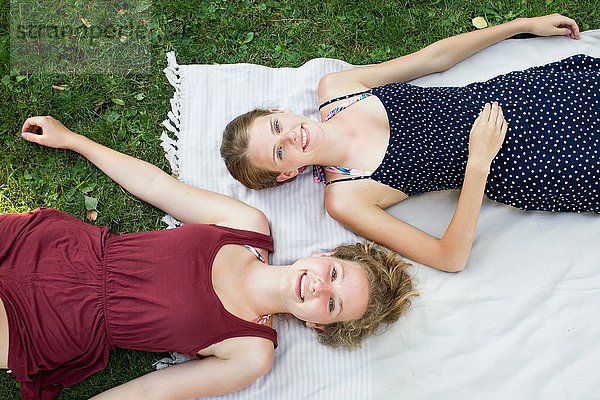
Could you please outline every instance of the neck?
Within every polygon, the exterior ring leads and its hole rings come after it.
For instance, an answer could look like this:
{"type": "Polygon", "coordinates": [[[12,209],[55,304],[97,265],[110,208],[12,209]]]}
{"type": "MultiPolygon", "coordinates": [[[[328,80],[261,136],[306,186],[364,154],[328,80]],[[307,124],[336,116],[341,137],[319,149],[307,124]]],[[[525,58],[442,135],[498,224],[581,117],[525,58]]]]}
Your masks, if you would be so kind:
{"type": "Polygon", "coordinates": [[[323,142],[322,151],[317,158],[316,163],[320,165],[345,166],[349,166],[350,155],[356,151],[354,147],[355,140],[355,136],[352,129],[347,126],[339,123],[342,121],[333,119],[321,125],[323,133],[323,142]]]}
{"type": "Polygon", "coordinates": [[[246,291],[245,298],[250,300],[250,307],[254,312],[258,316],[269,314],[286,313],[288,312],[280,295],[280,283],[285,271],[286,266],[276,266],[266,265],[257,260],[250,269],[244,286],[246,291]]]}

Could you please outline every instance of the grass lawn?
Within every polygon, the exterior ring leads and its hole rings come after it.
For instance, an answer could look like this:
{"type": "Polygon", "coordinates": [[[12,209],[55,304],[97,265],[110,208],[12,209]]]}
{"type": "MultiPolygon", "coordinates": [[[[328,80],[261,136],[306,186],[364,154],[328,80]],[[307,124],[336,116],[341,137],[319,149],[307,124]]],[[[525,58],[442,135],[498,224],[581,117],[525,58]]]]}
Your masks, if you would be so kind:
{"type": "MultiPolygon", "coordinates": [[[[340,58],[355,64],[373,63],[415,51],[438,39],[472,30],[471,18],[484,15],[490,24],[497,24],[520,16],[525,17],[560,12],[577,20],[582,30],[600,28],[600,2],[596,0],[574,0],[567,2],[556,0],[409,0],[401,1],[379,0],[360,1],[316,0],[282,1],[270,0],[246,1],[191,1],[141,0],[125,11],[105,7],[103,12],[115,20],[125,16],[147,28],[146,47],[149,52],[146,58],[138,58],[124,51],[117,60],[119,45],[133,39],[121,37],[111,45],[115,53],[107,53],[106,58],[125,65],[146,61],[143,66],[129,73],[121,71],[24,72],[11,57],[11,6],[7,0],[0,0],[0,213],[26,211],[42,206],[58,208],[82,219],[86,218],[85,197],[97,199],[98,217],[94,224],[110,226],[115,233],[165,228],[160,221],[163,213],[143,203],[126,193],[81,157],[67,151],[47,149],[24,142],[17,133],[27,116],[51,114],[72,129],[108,146],[143,159],[169,170],[159,140],[173,90],[162,73],[167,52],[175,49],[179,63],[226,63],[249,62],[275,67],[296,67],[315,57],[340,58]]],[[[60,399],[84,399],[151,371],[152,365],[161,355],[127,351],[115,351],[106,370],[73,387],[64,390],[60,399]]],[[[58,18],[69,24],[94,25],[97,12],[88,7],[90,1],[70,0],[53,0],[48,12],[20,16],[31,22],[50,24],[58,18]]],[[[18,385],[11,375],[0,373],[0,400],[20,399],[18,385]]],[[[30,53],[27,59],[41,61],[45,67],[57,61],[42,49],[22,47],[20,54],[30,53]]],[[[13,0],[13,12],[18,1],[13,0]]]]}

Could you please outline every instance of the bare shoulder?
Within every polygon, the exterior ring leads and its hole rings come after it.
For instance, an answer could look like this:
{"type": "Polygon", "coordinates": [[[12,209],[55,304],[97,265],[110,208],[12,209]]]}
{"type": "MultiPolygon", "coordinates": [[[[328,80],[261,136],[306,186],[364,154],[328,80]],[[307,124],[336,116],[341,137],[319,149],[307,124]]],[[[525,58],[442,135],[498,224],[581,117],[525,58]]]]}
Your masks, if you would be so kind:
{"type": "Polygon", "coordinates": [[[248,366],[265,373],[272,367],[275,351],[274,345],[271,340],[259,337],[237,337],[224,340],[198,352],[199,356],[215,356],[224,359],[237,359],[248,364],[248,366]]]}
{"type": "Polygon", "coordinates": [[[328,213],[335,219],[341,222],[349,216],[354,215],[358,212],[365,211],[369,207],[387,208],[409,197],[401,191],[367,178],[361,180],[349,181],[330,184],[325,192],[325,207],[328,213]]]}
{"type": "Polygon", "coordinates": [[[319,81],[317,91],[319,105],[334,98],[370,89],[368,87],[356,80],[351,79],[353,75],[349,72],[362,67],[355,67],[348,70],[330,73],[322,77],[319,81]]]}
{"type": "Polygon", "coordinates": [[[259,209],[252,207],[248,207],[241,212],[229,215],[227,219],[216,223],[216,225],[243,230],[256,232],[267,235],[270,235],[270,229],[268,220],[265,214],[259,209]]]}

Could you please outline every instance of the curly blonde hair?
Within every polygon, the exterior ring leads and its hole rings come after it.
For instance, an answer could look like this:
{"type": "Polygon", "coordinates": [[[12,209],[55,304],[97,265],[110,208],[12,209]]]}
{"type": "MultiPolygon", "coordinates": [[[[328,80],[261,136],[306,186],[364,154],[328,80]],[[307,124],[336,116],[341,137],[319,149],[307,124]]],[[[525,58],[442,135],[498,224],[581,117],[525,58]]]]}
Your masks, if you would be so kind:
{"type": "Polygon", "coordinates": [[[375,333],[382,323],[389,324],[397,321],[400,316],[411,304],[409,297],[419,295],[413,288],[413,284],[406,270],[411,265],[404,261],[395,253],[383,249],[374,243],[358,243],[354,245],[346,245],[337,247],[332,256],[359,264],[366,271],[369,282],[369,299],[366,313],[359,319],[351,321],[341,322],[325,325],[324,331],[317,331],[319,342],[332,347],[342,347],[357,348],[365,338],[375,333]]]}
{"type": "Polygon", "coordinates": [[[263,116],[269,115],[273,112],[265,109],[256,109],[240,115],[231,121],[226,127],[223,133],[222,143],[220,149],[220,153],[231,175],[245,186],[251,189],[260,190],[275,187],[287,182],[291,182],[294,178],[279,183],[276,179],[280,173],[275,171],[271,171],[255,167],[252,163],[249,156],[249,129],[256,118],[263,116]]]}

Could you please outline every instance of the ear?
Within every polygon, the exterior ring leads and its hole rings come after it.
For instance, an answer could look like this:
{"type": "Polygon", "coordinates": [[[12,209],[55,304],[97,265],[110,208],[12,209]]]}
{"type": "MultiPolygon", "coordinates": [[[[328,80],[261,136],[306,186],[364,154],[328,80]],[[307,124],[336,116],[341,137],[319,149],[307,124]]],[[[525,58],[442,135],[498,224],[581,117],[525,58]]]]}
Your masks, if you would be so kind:
{"type": "Polygon", "coordinates": [[[283,172],[278,175],[276,179],[277,182],[283,182],[287,180],[291,179],[295,177],[299,174],[299,171],[297,170],[293,170],[291,171],[283,172]]]}
{"type": "Polygon", "coordinates": [[[306,322],[306,326],[309,328],[314,329],[321,331],[324,331],[324,325],[322,324],[317,324],[310,322],[306,322]]]}

